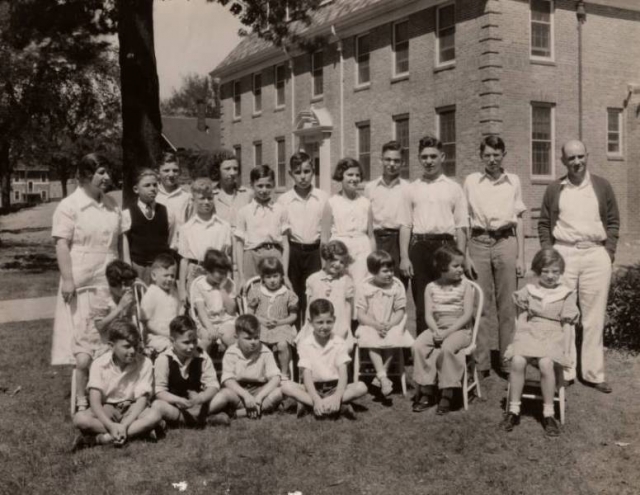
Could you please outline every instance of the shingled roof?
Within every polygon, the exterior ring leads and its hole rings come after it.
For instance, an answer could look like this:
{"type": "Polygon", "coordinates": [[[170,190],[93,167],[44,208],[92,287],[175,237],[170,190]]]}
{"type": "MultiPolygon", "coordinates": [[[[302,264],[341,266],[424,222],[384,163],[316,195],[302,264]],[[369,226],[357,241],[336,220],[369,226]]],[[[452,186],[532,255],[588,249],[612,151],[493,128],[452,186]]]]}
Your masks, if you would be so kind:
{"type": "Polygon", "coordinates": [[[163,116],[162,121],[163,129],[162,134],[167,143],[177,150],[184,149],[197,151],[202,150],[207,150],[211,151],[220,147],[220,124],[218,119],[213,119],[209,118],[205,119],[206,125],[206,131],[198,131],[198,119],[193,117],[163,116]]]}
{"type": "MultiPolygon", "coordinates": [[[[326,25],[330,25],[341,18],[356,11],[364,9],[380,3],[393,3],[395,0],[335,0],[312,13],[310,26],[304,30],[308,30],[326,25]]],[[[218,73],[231,66],[251,56],[274,49],[272,44],[260,38],[256,35],[250,34],[243,39],[218,66],[214,69],[213,74],[218,73]]]]}

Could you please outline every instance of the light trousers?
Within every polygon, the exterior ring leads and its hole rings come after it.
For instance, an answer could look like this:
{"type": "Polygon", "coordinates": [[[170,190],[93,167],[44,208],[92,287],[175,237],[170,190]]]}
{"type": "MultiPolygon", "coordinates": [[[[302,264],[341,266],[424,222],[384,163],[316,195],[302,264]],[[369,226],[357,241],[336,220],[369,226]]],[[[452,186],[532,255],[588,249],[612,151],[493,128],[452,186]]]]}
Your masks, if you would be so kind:
{"type": "Polygon", "coordinates": [[[449,335],[442,343],[440,348],[436,348],[433,340],[434,334],[429,328],[417,337],[412,347],[412,352],[414,364],[413,379],[416,384],[421,386],[434,385],[437,380],[439,389],[460,387],[466,361],[465,355],[459,352],[471,343],[471,330],[459,330],[449,335]]]}
{"type": "MultiPolygon", "coordinates": [[[[554,248],[562,255],[565,261],[565,272],[562,281],[568,286],[577,289],[583,334],[581,350],[581,374],[583,380],[593,383],[605,382],[603,335],[608,295],[612,271],[611,259],[603,246],[597,246],[585,249],[580,249],[576,247],[556,244],[554,248]]],[[[577,360],[577,349],[575,343],[575,332],[573,332],[572,339],[573,344],[570,349],[571,369],[565,373],[565,379],[569,380],[575,378],[577,360]]]]}

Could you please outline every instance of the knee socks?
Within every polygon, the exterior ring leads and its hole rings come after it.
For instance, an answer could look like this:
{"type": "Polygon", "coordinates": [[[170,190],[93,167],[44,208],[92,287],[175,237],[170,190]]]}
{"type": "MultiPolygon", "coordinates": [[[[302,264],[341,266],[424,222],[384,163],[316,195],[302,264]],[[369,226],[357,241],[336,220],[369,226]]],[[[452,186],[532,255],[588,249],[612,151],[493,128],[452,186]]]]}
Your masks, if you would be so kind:
{"type": "Polygon", "coordinates": [[[555,414],[554,408],[554,404],[553,403],[549,404],[544,403],[543,406],[543,417],[553,417],[555,414]]]}
{"type": "Polygon", "coordinates": [[[521,402],[519,401],[510,401],[509,404],[509,412],[518,415],[520,414],[521,406],[521,402]]]}

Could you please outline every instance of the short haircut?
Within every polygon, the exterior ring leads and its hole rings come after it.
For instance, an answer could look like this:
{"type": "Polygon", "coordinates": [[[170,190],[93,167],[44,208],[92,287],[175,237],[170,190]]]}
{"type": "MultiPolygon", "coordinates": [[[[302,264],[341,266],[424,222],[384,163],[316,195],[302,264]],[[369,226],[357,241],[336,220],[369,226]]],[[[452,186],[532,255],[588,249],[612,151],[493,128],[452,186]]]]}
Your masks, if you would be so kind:
{"type": "Polygon", "coordinates": [[[442,144],[440,140],[435,137],[430,135],[426,135],[420,139],[418,146],[418,153],[420,154],[424,148],[435,148],[440,151],[442,151],[442,144]]]}
{"type": "Polygon", "coordinates": [[[327,299],[320,298],[313,301],[309,306],[309,314],[310,320],[322,314],[328,313],[332,316],[335,316],[335,310],[333,304],[327,299]]]}
{"type": "Polygon", "coordinates": [[[481,155],[487,147],[489,147],[506,153],[506,147],[505,143],[501,137],[495,135],[486,136],[481,142],[480,147],[481,155]]]}
{"type": "Polygon", "coordinates": [[[123,283],[128,286],[132,284],[137,277],[137,273],[132,266],[121,260],[113,260],[107,265],[105,274],[109,286],[114,287],[120,287],[123,283]]]}
{"type": "Polygon", "coordinates": [[[565,260],[559,252],[553,248],[544,248],[536,253],[532,261],[531,268],[534,273],[539,276],[544,268],[556,264],[559,266],[561,273],[564,273],[565,267],[565,260]]]}
{"type": "Polygon", "coordinates": [[[275,174],[273,169],[268,165],[260,165],[253,168],[250,172],[250,183],[253,184],[259,180],[265,178],[269,178],[273,182],[275,182],[275,174]]]}
{"type": "Polygon", "coordinates": [[[395,140],[392,140],[387,142],[383,144],[382,149],[382,154],[383,154],[388,151],[393,151],[402,152],[402,144],[395,140]]]}
{"type": "Polygon", "coordinates": [[[173,338],[177,338],[190,332],[197,332],[197,327],[195,323],[192,318],[187,315],[179,315],[172,319],[169,325],[170,335],[173,338]]]}
{"type": "Polygon", "coordinates": [[[455,257],[464,257],[464,255],[457,247],[445,245],[437,249],[434,255],[433,262],[436,272],[440,274],[446,272],[448,269],[450,264],[455,257]]]}
{"type": "Polygon", "coordinates": [[[158,179],[158,175],[156,171],[150,168],[142,168],[137,170],[136,169],[134,185],[138,185],[139,184],[141,180],[145,177],[149,177],[149,176],[153,177],[157,180],[158,179]]]}
{"type": "Polygon", "coordinates": [[[151,266],[152,270],[160,268],[167,269],[177,265],[175,258],[171,254],[167,253],[161,253],[155,258],[151,266]]]}
{"type": "Polygon", "coordinates": [[[284,276],[284,269],[282,264],[280,260],[275,257],[271,256],[264,258],[260,259],[258,263],[258,271],[261,277],[277,274],[284,276]]]}
{"type": "Polygon", "coordinates": [[[101,167],[109,168],[108,161],[103,155],[96,153],[91,153],[82,157],[76,166],[76,174],[77,178],[80,182],[84,182],[92,178],[96,171],[101,167]]]}
{"type": "Polygon", "coordinates": [[[219,250],[215,249],[208,249],[205,254],[202,264],[203,268],[210,273],[217,270],[228,272],[230,271],[232,267],[231,262],[229,258],[226,254],[219,250]]]}
{"type": "Polygon", "coordinates": [[[201,177],[194,180],[191,185],[191,191],[192,195],[199,194],[205,196],[210,196],[214,194],[214,185],[213,181],[209,178],[201,177]]]}
{"type": "Polygon", "coordinates": [[[195,159],[193,169],[193,177],[196,178],[206,177],[211,179],[214,181],[218,181],[220,176],[220,165],[227,160],[238,160],[234,152],[224,147],[213,151],[201,151],[195,159]]]}
{"type": "Polygon", "coordinates": [[[179,165],[177,154],[173,151],[164,151],[160,159],[159,168],[168,163],[174,163],[178,165],[179,165]]]}
{"type": "Polygon", "coordinates": [[[109,324],[107,332],[108,334],[108,342],[114,343],[119,340],[125,340],[135,347],[139,347],[141,340],[141,336],[136,326],[130,319],[121,317],[115,319],[109,324]]]}
{"type": "Polygon", "coordinates": [[[377,250],[368,255],[367,260],[366,259],[367,267],[369,272],[374,275],[378,273],[382,268],[389,268],[393,270],[395,266],[393,259],[390,254],[386,251],[382,250],[377,250]]]}
{"type": "Polygon", "coordinates": [[[245,333],[251,336],[259,336],[261,327],[260,323],[258,319],[255,315],[251,314],[245,314],[237,317],[235,323],[235,328],[236,334],[245,333]]]}
{"type": "Polygon", "coordinates": [[[330,261],[334,259],[339,256],[345,258],[345,264],[350,265],[354,261],[350,254],[346,245],[342,241],[338,240],[332,240],[327,243],[322,245],[321,250],[321,258],[326,261],[330,261]]]}
{"type": "Polygon", "coordinates": [[[343,180],[344,174],[348,169],[353,168],[358,168],[362,179],[364,176],[364,171],[362,166],[359,161],[350,157],[346,157],[339,160],[334,171],[332,179],[339,182],[343,180]]]}
{"type": "Polygon", "coordinates": [[[293,172],[300,168],[304,162],[310,162],[310,156],[303,151],[299,151],[291,156],[289,163],[289,169],[293,172]]]}

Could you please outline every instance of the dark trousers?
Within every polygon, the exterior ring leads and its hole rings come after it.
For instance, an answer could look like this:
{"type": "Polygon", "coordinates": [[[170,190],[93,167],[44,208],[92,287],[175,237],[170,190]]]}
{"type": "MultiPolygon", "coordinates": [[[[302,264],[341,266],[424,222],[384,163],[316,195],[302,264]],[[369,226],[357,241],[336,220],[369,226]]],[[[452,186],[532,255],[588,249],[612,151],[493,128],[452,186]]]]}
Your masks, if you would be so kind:
{"type": "Polygon", "coordinates": [[[306,281],[309,276],[321,269],[321,261],[319,244],[313,245],[300,244],[295,242],[290,242],[290,250],[288,274],[294,292],[299,298],[297,325],[299,330],[304,323],[306,308],[306,281]]]}
{"type": "Polygon", "coordinates": [[[433,263],[433,256],[436,250],[442,246],[446,245],[455,246],[455,242],[452,236],[444,236],[432,239],[420,239],[413,236],[411,240],[409,251],[409,257],[413,267],[413,276],[411,285],[413,298],[416,310],[416,331],[417,335],[423,332],[427,327],[425,319],[425,304],[424,295],[427,284],[439,278],[440,274],[436,270],[433,263]]]}
{"type": "Polygon", "coordinates": [[[376,250],[383,250],[390,254],[394,262],[394,274],[404,285],[406,290],[408,286],[408,279],[401,274],[399,269],[400,261],[399,236],[399,230],[385,229],[378,230],[374,230],[374,235],[376,243],[376,250]]]}

